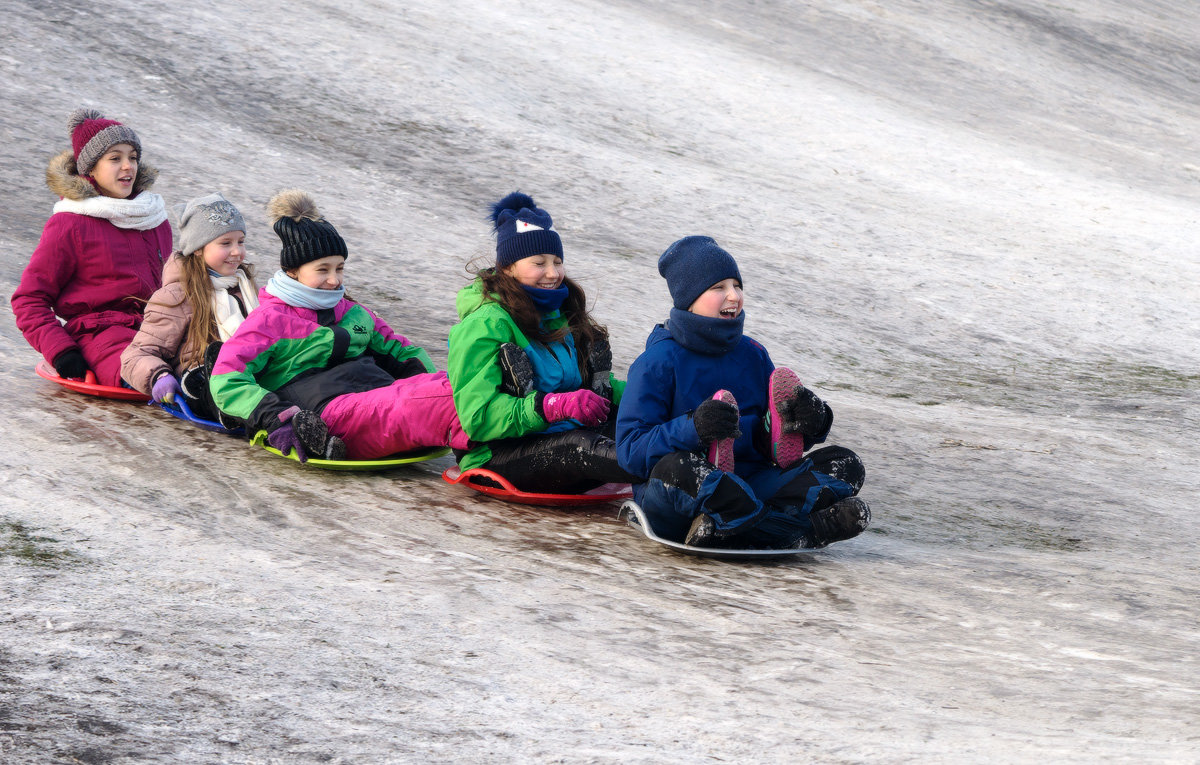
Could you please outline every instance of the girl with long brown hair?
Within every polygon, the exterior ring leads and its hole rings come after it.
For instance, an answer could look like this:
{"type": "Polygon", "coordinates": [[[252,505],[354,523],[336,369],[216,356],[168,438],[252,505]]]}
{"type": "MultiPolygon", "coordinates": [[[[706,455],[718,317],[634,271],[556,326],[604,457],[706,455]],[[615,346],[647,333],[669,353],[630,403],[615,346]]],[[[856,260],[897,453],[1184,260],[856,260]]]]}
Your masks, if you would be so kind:
{"type": "Polygon", "coordinates": [[[618,467],[612,433],[616,410],[624,384],[610,373],[611,357],[606,330],[589,315],[583,290],[565,275],[562,244],[549,215],[526,195],[516,191],[493,205],[491,217],[497,239],[496,264],[477,272],[477,278],[458,293],[456,304],[460,320],[450,331],[447,369],[460,421],[472,448],[455,452],[462,470],[484,467],[504,477],[520,490],[545,493],[582,492],[608,482],[629,482],[635,478],[618,467]]]}
{"type": "Polygon", "coordinates": [[[208,374],[220,343],[228,339],[258,302],[252,268],[245,261],[245,224],[239,211],[218,192],[194,199],[178,207],[181,227],[179,246],[163,268],[163,285],[148,301],[140,330],[121,356],[122,377],[134,387],[151,396],[156,402],[172,402],[177,395],[184,395],[194,412],[205,419],[219,419],[208,389],[208,374]]]}

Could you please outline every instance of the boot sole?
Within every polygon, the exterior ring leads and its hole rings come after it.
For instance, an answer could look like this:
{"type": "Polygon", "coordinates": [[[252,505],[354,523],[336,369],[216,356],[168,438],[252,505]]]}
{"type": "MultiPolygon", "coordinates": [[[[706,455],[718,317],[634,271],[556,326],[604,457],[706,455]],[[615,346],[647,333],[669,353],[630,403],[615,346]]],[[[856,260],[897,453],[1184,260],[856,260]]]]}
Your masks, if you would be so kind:
{"type": "Polygon", "coordinates": [[[768,410],[768,425],[773,460],[780,469],[789,469],[802,461],[805,448],[804,437],[800,434],[785,433],[783,429],[783,418],[780,412],[780,407],[794,396],[802,384],[794,372],[785,368],[777,368],[771,375],[769,381],[768,410]]]}
{"type": "MultiPolygon", "coordinates": [[[[707,456],[708,461],[718,469],[730,473],[734,471],[735,464],[734,455],[734,439],[718,439],[711,443],[707,456]]],[[[737,402],[732,393],[726,390],[720,390],[712,398],[736,406],[737,402]]]]}

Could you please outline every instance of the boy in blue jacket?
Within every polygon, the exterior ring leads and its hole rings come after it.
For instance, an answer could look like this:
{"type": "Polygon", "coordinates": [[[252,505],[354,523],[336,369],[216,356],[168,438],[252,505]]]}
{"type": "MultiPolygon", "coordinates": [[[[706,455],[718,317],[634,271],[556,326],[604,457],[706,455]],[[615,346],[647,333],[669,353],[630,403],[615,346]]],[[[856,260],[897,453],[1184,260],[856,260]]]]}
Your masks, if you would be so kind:
{"type": "Polygon", "coordinates": [[[659,259],[659,273],[666,279],[674,304],[667,321],[654,327],[641,354],[631,367],[615,428],[620,467],[649,480],[634,485],[634,494],[658,536],[699,546],[750,548],[815,548],[856,536],[869,526],[870,507],[856,496],[866,476],[859,457],[844,447],[830,446],[804,453],[827,438],[834,417],[829,407],[802,384],[790,369],[775,368],[765,348],[744,334],[742,280],[735,259],[708,236],[689,236],[674,242],[659,259]]]}

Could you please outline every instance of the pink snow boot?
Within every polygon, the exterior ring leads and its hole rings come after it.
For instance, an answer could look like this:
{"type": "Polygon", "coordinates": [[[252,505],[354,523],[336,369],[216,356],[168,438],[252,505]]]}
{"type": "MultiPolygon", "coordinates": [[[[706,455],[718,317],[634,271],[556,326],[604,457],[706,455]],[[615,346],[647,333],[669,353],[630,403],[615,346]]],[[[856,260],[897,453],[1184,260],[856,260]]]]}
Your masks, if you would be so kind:
{"type": "Polygon", "coordinates": [[[768,432],[772,458],[778,467],[785,470],[797,464],[802,460],[805,449],[804,437],[800,432],[785,432],[785,418],[781,412],[803,386],[795,373],[787,368],[776,368],[769,377],[768,405],[765,425],[768,432]]]}
{"type": "MultiPolygon", "coordinates": [[[[710,445],[707,457],[709,462],[722,471],[732,473],[735,467],[734,450],[734,437],[714,439],[710,445]]],[[[722,389],[713,396],[713,400],[718,400],[736,407],[736,399],[732,393],[722,389]]]]}

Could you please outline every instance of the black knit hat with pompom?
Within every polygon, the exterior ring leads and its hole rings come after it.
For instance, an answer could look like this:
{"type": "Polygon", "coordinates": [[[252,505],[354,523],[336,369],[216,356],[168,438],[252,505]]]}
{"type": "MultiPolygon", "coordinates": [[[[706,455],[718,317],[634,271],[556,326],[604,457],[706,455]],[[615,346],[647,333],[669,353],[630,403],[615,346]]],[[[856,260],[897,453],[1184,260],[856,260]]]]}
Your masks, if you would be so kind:
{"type": "Polygon", "coordinates": [[[295,270],[305,263],[335,255],[348,257],[348,250],[345,242],[334,227],[323,217],[309,194],[300,190],[286,190],[275,195],[268,204],[268,213],[275,231],[282,241],[280,260],[281,268],[286,271],[295,270]]]}

